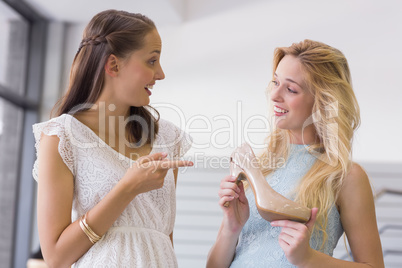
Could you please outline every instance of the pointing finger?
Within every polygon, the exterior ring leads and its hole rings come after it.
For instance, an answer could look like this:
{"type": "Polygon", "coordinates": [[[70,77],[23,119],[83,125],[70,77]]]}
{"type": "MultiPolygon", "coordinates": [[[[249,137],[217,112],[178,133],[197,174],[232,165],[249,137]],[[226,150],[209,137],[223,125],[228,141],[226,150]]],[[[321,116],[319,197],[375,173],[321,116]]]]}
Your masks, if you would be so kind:
{"type": "Polygon", "coordinates": [[[158,165],[158,169],[165,169],[165,170],[173,168],[185,167],[189,166],[193,166],[193,162],[192,161],[180,160],[162,160],[164,161],[160,161],[160,162],[158,165]]]}
{"type": "Polygon", "coordinates": [[[164,160],[162,159],[166,158],[167,154],[166,152],[159,152],[161,153],[156,153],[149,155],[141,157],[138,160],[138,164],[140,164],[140,165],[151,161],[160,160],[164,160]]]}

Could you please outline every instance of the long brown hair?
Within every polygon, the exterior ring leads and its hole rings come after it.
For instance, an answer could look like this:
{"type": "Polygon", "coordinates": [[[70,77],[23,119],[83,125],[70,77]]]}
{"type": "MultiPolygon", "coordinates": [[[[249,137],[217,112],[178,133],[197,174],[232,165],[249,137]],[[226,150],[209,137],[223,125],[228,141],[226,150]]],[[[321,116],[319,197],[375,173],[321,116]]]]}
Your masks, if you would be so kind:
{"type": "MultiPolygon", "coordinates": [[[[144,39],[147,34],[157,28],[151,19],[141,14],[114,10],[106,10],[95,15],[86,27],[83,33],[83,38],[72,64],[69,83],[67,93],[58,101],[53,109],[57,109],[57,116],[67,113],[72,113],[77,112],[77,107],[83,107],[78,111],[86,111],[99,97],[103,88],[105,75],[104,72],[104,67],[109,56],[112,54],[119,58],[126,58],[134,51],[142,48],[144,43],[144,39]]],[[[137,120],[130,121],[126,127],[129,131],[129,141],[132,142],[142,140],[142,138],[146,138],[146,143],[152,143],[158,131],[158,127],[159,113],[152,106],[140,107],[130,106],[130,116],[140,116],[145,122],[148,129],[143,129],[143,125],[137,120]],[[147,137],[143,137],[143,133],[147,133],[147,137]],[[155,117],[151,111],[156,113],[155,117]]]]}

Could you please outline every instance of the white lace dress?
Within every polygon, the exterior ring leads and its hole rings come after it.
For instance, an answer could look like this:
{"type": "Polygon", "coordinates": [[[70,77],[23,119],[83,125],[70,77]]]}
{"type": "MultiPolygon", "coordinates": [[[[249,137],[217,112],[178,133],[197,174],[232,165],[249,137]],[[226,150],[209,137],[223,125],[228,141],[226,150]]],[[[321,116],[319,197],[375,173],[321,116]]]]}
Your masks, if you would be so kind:
{"type": "MultiPolygon", "coordinates": [[[[72,266],[74,267],[177,267],[177,262],[169,235],[173,232],[176,208],[175,185],[173,171],[169,169],[162,188],[141,194],[135,197],[98,243],[97,243],[72,266]]],[[[93,207],[110,192],[134,161],[116,151],[99,138],[93,131],[69,114],[64,114],[46,122],[35,124],[33,130],[36,141],[36,147],[38,151],[41,134],[58,136],[60,140],[59,145],[59,152],[64,162],[74,176],[74,196],[72,208],[72,221],[75,221],[93,207]]],[[[153,145],[152,153],[161,152],[167,152],[169,158],[179,158],[191,147],[191,138],[177,127],[168,121],[159,120],[159,132],[153,145]]],[[[33,177],[38,180],[38,161],[34,163],[33,177]]]]}

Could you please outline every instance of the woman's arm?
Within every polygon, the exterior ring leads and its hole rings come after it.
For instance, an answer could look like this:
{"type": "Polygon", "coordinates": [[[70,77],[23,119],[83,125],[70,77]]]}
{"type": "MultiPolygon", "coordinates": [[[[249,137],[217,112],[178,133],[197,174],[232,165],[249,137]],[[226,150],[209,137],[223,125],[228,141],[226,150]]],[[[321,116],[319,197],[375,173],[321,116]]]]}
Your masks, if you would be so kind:
{"type": "Polygon", "coordinates": [[[354,262],[350,262],[336,259],[321,253],[315,252],[314,257],[310,260],[310,264],[302,267],[317,267],[317,265],[325,263],[326,267],[374,267],[383,268],[384,264],[381,243],[377,225],[373,193],[367,174],[359,165],[353,164],[351,169],[345,180],[340,193],[337,204],[339,208],[341,221],[347,237],[353,257],[354,262]]]}
{"type": "Polygon", "coordinates": [[[338,199],[338,203],[342,224],[348,239],[353,256],[355,262],[367,264],[367,267],[384,267],[383,257],[381,243],[378,230],[375,209],[373,193],[368,176],[364,170],[357,164],[353,164],[351,170],[346,178],[338,199]]]}
{"type": "MultiPolygon", "coordinates": [[[[73,263],[89,249],[92,245],[82,230],[80,229],[78,221],[71,223],[71,215],[73,196],[73,177],[70,171],[64,163],[58,151],[59,138],[56,136],[50,136],[42,135],[38,156],[39,173],[38,180],[37,213],[39,234],[44,259],[49,267],[67,267],[73,263]]],[[[91,226],[91,220],[87,220],[88,224],[91,226]]],[[[98,228],[95,232],[101,235],[98,228]]]]}
{"type": "MultiPolygon", "coordinates": [[[[174,178],[175,182],[175,187],[177,187],[178,170],[179,169],[173,169],[174,178]]],[[[169,236],[173,247],[174,247],[173,236],[173,230],[172,232],[169,236]]]]}
{"type": "Polygon", "coordinates": [[[208,255],[207,264],[206,266],[212,268],[229,267],[233,259],[239,235],[249,216],[249,210],[247,198],[246,199],[244,188],[241,182],[238,187],[235,182],[237,178],[230,176],[226,176],[221,182],[219,194],[220,198],[219,203],[223,211],[223,219],[218,233],[217,238],[208,255]],[[229,202],[229,206],[224,206],[225,202],[229,202]]]}
{"type": "Polygon", "coordinates": [[[355,262],[340,260],[320,252],[312,249],[308,244],[310,237],[310,228],[302,224],[288,221],[280,221],[272,222],[271,225],[283,227],[279,238],[279,242],[290,262],[302,268],[313,267],[324,267],[329,268],[334,267],[374,267],[383,268],[384,266],[381,244],[377,227],[373,195],[367,175],[361,167],[354,163],[350,172],[346,177],[337,202],[340,212],[341,221],[349,242],[353,257],[355,262]]]}
{"type": "MultiPolygon", "coordinates": [[[[39,165],[38,192],[38,222],[40,242],[45,261],[51,267],[68,267],[75,262],[91,248],[92,244],[79,225],[79,220],[71,223],[71,215],[74,187],[72,174],[63,161],[58,151],[59,140],[57,136],[42,135],[38,158],[39,165]]],[[[168,161],[161,160],[166,154],[159,153],[138,159],[138,164],[129,169],[121,180],[99,203],[88,212],[86,221],[95,233],[102,237],[134,197],[140,193],[145,192],[162,187],[165,175],[169,168],[182,166],[188,163],[178,161],[166,164],[168,161]],[[148,167],[138,166],[146,162],[148,167]],[[163,168],[159,163],[164,162],[163,168]]]]}
{"type": "Polygon", "coordinates": [[[231,232],[225,227],[225,223],[222,222],[215,242],[208,254],[207,263],[206,268],[218,268],[229,267],[234,257],[236,247],[238,239],[240,232],[231,232]]]}

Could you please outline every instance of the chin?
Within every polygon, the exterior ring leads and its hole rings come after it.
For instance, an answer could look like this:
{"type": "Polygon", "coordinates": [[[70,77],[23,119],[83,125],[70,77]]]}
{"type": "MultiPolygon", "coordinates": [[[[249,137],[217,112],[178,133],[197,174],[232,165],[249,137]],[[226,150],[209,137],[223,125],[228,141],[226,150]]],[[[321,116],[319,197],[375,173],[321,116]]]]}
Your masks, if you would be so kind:
{"type": "Polygon", "coordinates": [[[131,105],[131,107],[134,107],[139,108],[147,106],[147,104],[143,105],[139,105],[137,104],[135,105],[131,105]]]}
{"type": "Polygon", "coordinates": [[[276,119],[275,124],[275,126],[279,129],[288,129],[285,123],[284,125],[284,122],[281,122],[281,120],[276,119]]]}
{"type": "Polygon", "coordinates": [[[135,103],[131,104],[131,106],[136,107],[142,107],[146,106],[150,104],[150,100],[148,100],[146,101],[138,102],[138,101],[135,103]]]}

